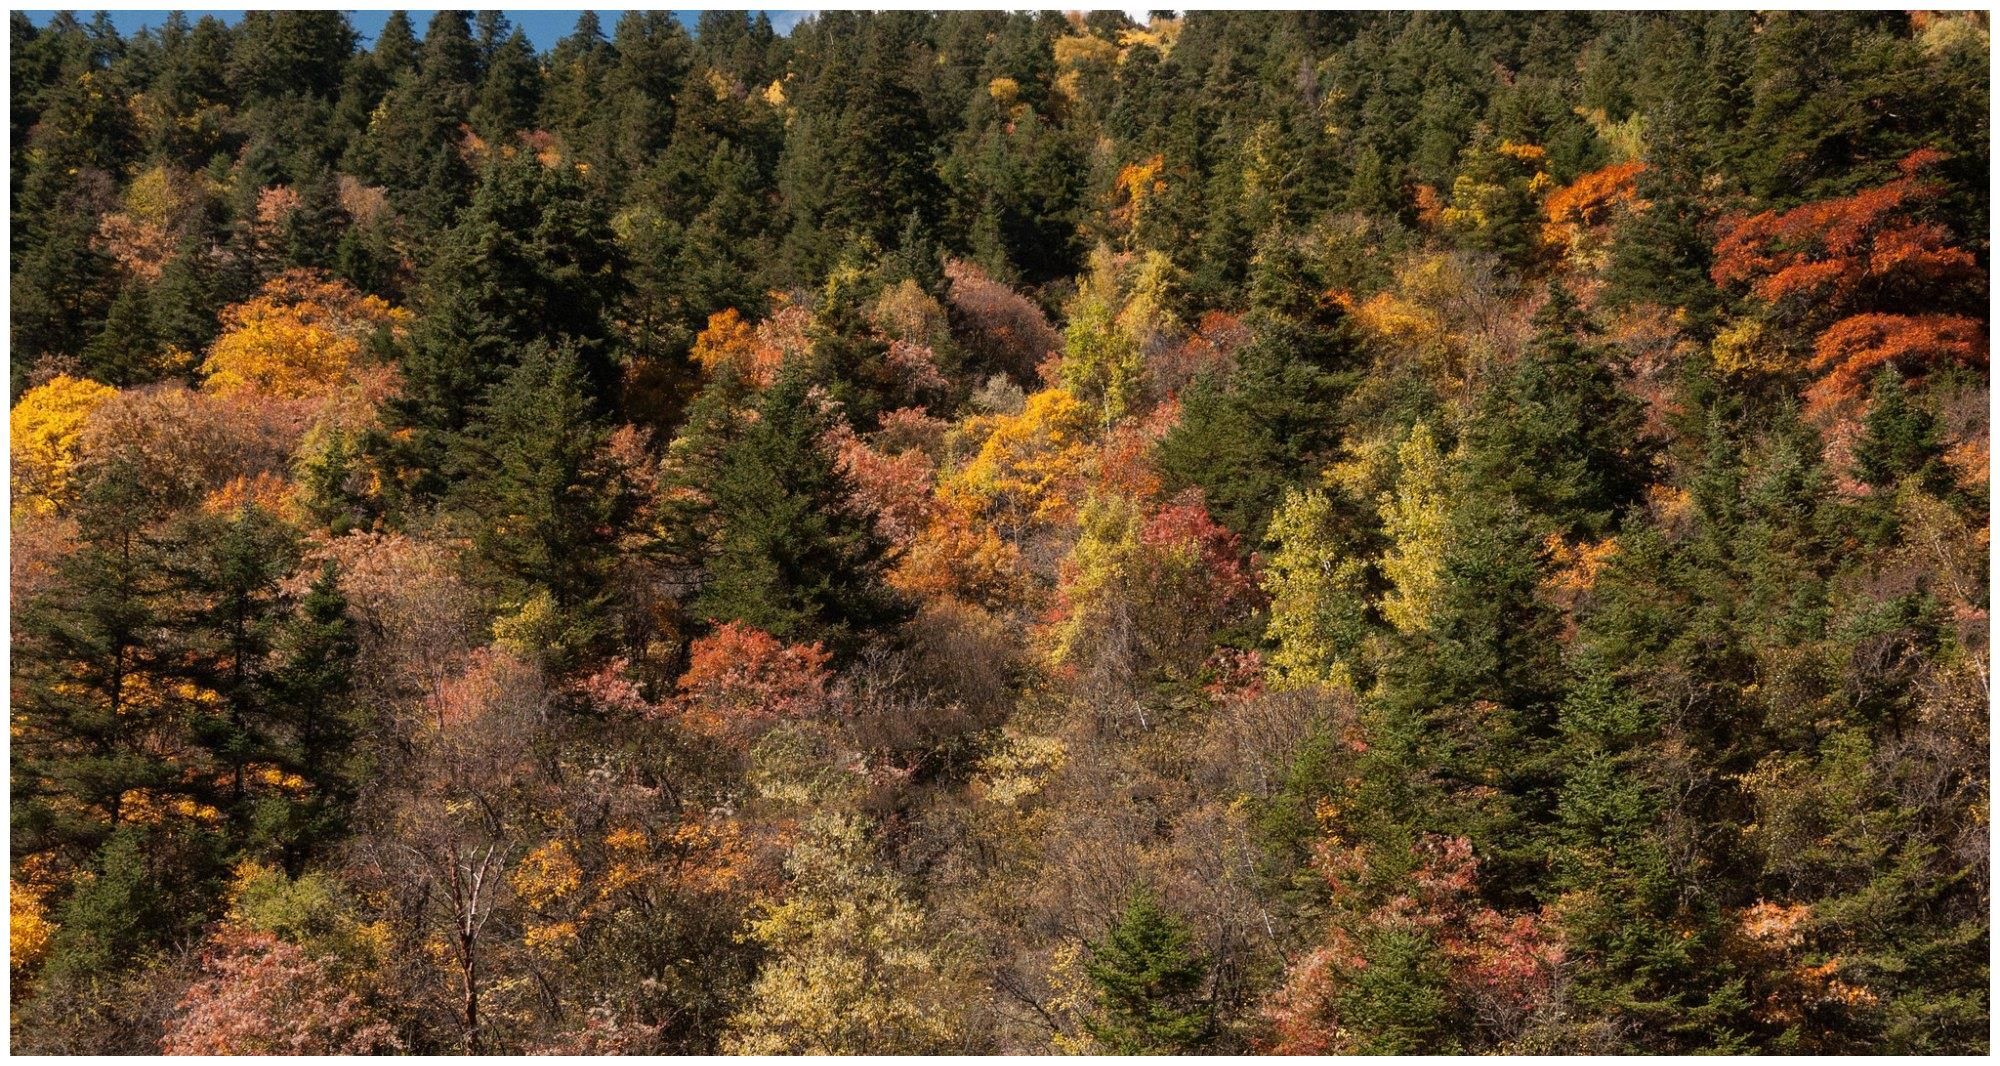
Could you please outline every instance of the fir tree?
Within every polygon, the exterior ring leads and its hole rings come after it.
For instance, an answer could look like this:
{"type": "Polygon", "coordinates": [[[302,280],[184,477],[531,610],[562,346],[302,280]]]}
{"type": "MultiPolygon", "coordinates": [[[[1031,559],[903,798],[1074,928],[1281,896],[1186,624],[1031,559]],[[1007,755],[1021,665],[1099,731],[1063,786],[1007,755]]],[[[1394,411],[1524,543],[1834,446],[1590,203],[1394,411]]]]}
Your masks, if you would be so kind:
{"type": "Polygon", "coordinates": [[[1160,444],[1159,465],[1171,485],[1201,487],[1213,515],[1255,543],[1286,488],[1297,484],[1329,459],[1339,437],[1339,406],[1350,343],[1337,313],[1325,309],[1295,250],[1274,243],[1259,260],[1253,290],[1254,308],[1249,320],[1255,338],[1237,355],[1236,365],[1224,379],[1211,374],[1197,381],[1183,397],[1182,419],[1160,444]]]}
{"type": "Polygon", "coordinates": [[[902,606],[880,583],[889,550],[875,530],[873,517],[855,505],[848,482],[820,440],[833,423],[800,367],[788,366],[758,405],[758,417],[724,451],[708,485],[720,531],[707,559],[707,581],[693,606],[701,616],[717,621],[743,621],[793,643],[819,640],[843,653],[852,653],[866,636],[899,619],[902,606]]]}
{"type": "Polygon", "coordinates": [[[1904,478],[1913,478],[1926,491],[1940,495],[1949,490],[1950,476],[1943,463],[1936,422],[1930,412],[1912,400],[1901,376],[1888,365],[1876,375],[1861,438],[1854,447],[1855,471],[1860,480],[1878,492],[1890,492],[1904,478]]]}
{"type": "Polygon", "coordinates": [[[518,133],[532,128],[541,105],[542,81],[535,54],[523,31],[517,28],[491,53],[469,120],[474,130],[492,145],[504,144],[518,133]]]}
{"type": "Polygon", "coordinates": [[[254,820],[258,841],[276,844],[287,872],[296,877],[316,848],[337,840],[364,774],[355,749],[363,724],[351,693],[358,646],[354,625],[347,616],[348,602],[340,592],[335,565],[328,561],[288,617],[282,620],[270,639],[274,661],[265,684],[285,731],[282,740],[272,745],[280,765],[307,781],[310,791],[297,801],[280,795],[261,803],[254,820]]]}
{"type": "Polygon", "coordinates": [[[607,315],[618,288],[618,256],[601,207],[583,191],[573,172],[515,160],[490,166],[464,218],[440,240],[442,246],[425,276],[419,302],[423,314],[403,353],[405,388],[390,409],[393,423],[414,432],[394,460],[414,477],[410,487],[422,498],[438,493],[447,455],[473,420],[489,389],[502,381],[532,341],[574,347],[586,395],[593,404],[608,398],[615,378],[607,315]]]}
{"type": "Polygon", "coordinates": [[[291,530],[254,505],[223,516],[196,516],[173,533],[169,575],[182,592],[181,609],[167,620],[175,637],[175,662],[170,674],[210,697],[199,701],[188,722],[193,740],[208,752],[227,783],[210,800],[230,813],[239,833],[245,831],[249,820],[247,771],[251,764],[267,758],[276,744],[277,716],[263,675],[273,633],[280,619],[279,579],[291,570],[296,545],[291,530]]]}
{"type": "Polygon", "coordinates": [[[1648,453],[1640,437],[1641,405],[1620,389],[1609,364],[1609,352],[1594,341],[1591,328],[1567,290],[1552,283],[1548,300],[1535,319],[1538,332],[1517,364],[1487,394],[1484,406],[1467,431],[1468,482],[1482,491],[1503,495],[1564,536],[1600,536],[1614,528],[1623,510],[1635,501],[1647,480],[1648,453]]]}
{"type": "Polygon", "coordinates": [[[567,646],[586,647],[601,628],[619,506],[602,453],[608,434],[597,413],[575,347],[534,342],[507,379],[495,389],[457,456],[451,501],[467,520],[480,563],[506,610],[518,611],[539,593],[552,599],[567,646]]]}
{"type": "Polygon", "coordinates": [[[1086,972],[1097,992],[1098,1009],[1085,1023],[1093,1039],[1115,1054],[1134,1055],[1186,1054],[1200,1051],[1211,1040],[1212,1014],[1205,1000],[1209,967],[1182,921],[1162,908],[1149,890],[1142,888],[1129,895],[1120,915],[1103,940],[1093,945],[1086,972]]]}
{"type": "Polygon", "coordinates": [[[19,657],[18,726],[10,752],[14,848],[29,853],[63,847],[95,848],[129,817],[131,800],[174,787],[178,774],[167,756],[182,740],[174,707],[161,692],[168,655],[157,635],[167,610],[160,541],[146,526],[135,471],[114,469],[96,474],[82,490],[78,513],[82,539],[58,570],[59,583],[47,593],[23,605],[16,625],[19,657]]]}
{"type": "Polygon", "coordinates": [[[145,384],[157,378],[162,352],[155,335],[147,289],[136,283],[125,285],[111,304],[103,328],[82,352],[84,366],[93,378],[111,385],[127,387],[145,384]]]}

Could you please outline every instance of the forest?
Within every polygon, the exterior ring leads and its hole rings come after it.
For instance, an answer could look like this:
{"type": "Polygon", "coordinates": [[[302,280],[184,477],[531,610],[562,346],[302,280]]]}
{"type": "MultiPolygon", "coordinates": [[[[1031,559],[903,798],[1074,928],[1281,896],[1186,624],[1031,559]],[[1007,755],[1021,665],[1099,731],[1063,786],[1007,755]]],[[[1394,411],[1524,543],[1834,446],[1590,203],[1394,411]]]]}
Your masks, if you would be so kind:
{"type": "Polygon", "coordinates": [[[546,49],[496,11],[394,15],[369,39],[334,10],[168,18],[122,33],[107,16],[13,12],[10,45],[10,1042],[21,1053],[493,1054],[1986,1053],[1989,1028],[1989,22],[1986,13],[1514,12],[818,12],[781,35],[761,13],[588,12],[546,49]]]}

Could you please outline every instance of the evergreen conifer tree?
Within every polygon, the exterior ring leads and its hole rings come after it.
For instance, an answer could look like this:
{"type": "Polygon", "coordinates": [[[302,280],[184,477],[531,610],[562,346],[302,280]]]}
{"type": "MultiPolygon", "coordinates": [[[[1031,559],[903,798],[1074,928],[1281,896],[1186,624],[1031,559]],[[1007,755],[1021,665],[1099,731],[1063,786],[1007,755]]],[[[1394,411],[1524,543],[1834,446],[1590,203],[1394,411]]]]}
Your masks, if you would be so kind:
{"type": "Polygon", "coordinates": [[[1098,1010],[1085,1024],[1092,1037],[1114,1054],[1149,1055],[1184,1054],[1202,1050],[1211,1036],[1212,1018],[1204,1000],[1209,969],[1183,922],[1163,909],[1148,889],[1132,892],[1112,929],[1094,947],[1085,971],[1098,993],[1098,1010]]]}
{"type": "Polygon", "coordinates": [[[800,367],[788,366],[758,404],[758,417],[724,450],[708,484],[720,533],[707,559],[708,578],[693,607],[701,616],[718,621],[743,621],[790,642],[821,641],[841,653],[852,653],[866,636],[899,619],[903,608],[880,581],[890,551],[876,531],[873,517],[855,504],[848,481],[820,440],[833,423],[800,367]]]}

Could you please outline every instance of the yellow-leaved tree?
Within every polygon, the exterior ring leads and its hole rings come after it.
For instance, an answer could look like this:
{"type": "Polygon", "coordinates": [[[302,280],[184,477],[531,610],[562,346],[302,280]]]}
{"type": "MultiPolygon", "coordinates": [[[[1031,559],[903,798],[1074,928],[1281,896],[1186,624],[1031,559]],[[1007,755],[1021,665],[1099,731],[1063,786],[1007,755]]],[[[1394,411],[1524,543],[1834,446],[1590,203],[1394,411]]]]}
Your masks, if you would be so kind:
{"type": "Polygon", "coordinates": [[[323,395],[346,382],[368,339],[382,328],[394,328],[407,319],[408,313],[312,270],[290,270],[267,282],[255,297],[222,312],[224,331],[211,348],[202,368],[208,390],[224,395],[248,391],[289,400],[323,395]]]}
{"type": "Polygon", "coordinates": [[[1107,427],[1130,411],[1140,398],[1143,381],[1143,362],[1140,348],[1128,323],[1119,319],[1127,297],[1124,265],[1101,244],[1092,254],[1090,271],[1080,282],[1078,291],[1068,308],[1069,322],[1065,334],[1065,352],[1060,365],[1061,384],[1081,401],[1095,408],[1102,425],[1107,427]]]}
{"type": "Polygon", "coordinates": [[[94,380],[62,374],[24,393],[10,413],[10,453],[14,509],[21,513],[44,515],[56,513],[70,500],[70,474],[80,451],[80,438],[88,416],[117,391],[94,380]]]}
{"type": "Polygon", "coordinates": [[[984,416],[969,421],[966,434],[987,433],[975,458],[956,474],[954,484],[980,503],[997,523],[1006,528],[1019,529],[1032,522],[1056,522],[1066,519],[1075,503],[1082,478],[1094,454],[1090,444],[1092,421],[1090,412],[1067,390],[1048,389],[1029,396],[1019,414],[984,416]]]}
{"type": "Polygon", "coordinates": [[[864,823],[846,816],[821,812],[810,821],[785,863],[791,886],[782,901],[764,904],[762,916],[751,922],[751,934],[769,953],[743,1009],[732,1018],[722,1049],[731,1054],[936,1054],[954,1049],[960,1011],[971,995],[962,966],[927,935],[925,915],[874,857],[864,823]]]}
{"type": "Polygon", "coordinates": [[[1445,549],[1448,541],[1449,464],[1439,451],[1428,424],[1419,422],[1398,450],[1399,471],[1395,491],[1384,496],[1381,511],[1385,532],[1393,543],[1381,560],[1381,570],[1392,586],[1381,603],[1383,616],[1402,633],[1417,633],[1429,628],[1443,591],[1445,549]]]}
{"type": "Polygon", "coordinates": [[[1263,567],[1262,584],[1270,598],[1268,632],[1277,645],[1267,663],[1274,684],[1288,688],[1317,684],[1354,685],[1353,658],[1366,634],[1365,560],[1344,555],[1333,534],[1333,504],[1324,491],[1292,489],[1274,513],[1266,535],[1274,550],[1263,567]]]}

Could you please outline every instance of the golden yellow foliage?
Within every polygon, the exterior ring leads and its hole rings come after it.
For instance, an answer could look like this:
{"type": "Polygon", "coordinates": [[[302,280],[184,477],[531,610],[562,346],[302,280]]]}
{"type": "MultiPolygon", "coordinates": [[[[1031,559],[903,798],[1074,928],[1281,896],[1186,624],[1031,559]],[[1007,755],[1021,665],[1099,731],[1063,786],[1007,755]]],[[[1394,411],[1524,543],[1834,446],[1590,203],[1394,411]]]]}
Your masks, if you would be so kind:
{"type": "Polygon", "coordinates": [[[1448,467],[1427,424],[1419,422],[1397,453],[1400,469],[1395,492],[1383,498],[1381,514],[1391,546],[1381,559],[1381,570],[1393,586],[1381,602],[1382,615],[1401,632],[1413,633],[1428,629],[1444,590],[1444,560],[1448,534],[1448,467]]]}
{"type": "Polygon", "coordinates": [[[293,269],[268,282],[255,298],[223,311],[224,334],[213,345],[203,368],[207,390],[226,395],[244,390],[291,400],[320,396],[346,383],[367,339],[379,328],[399,326],[408,313],[313,271],[293,269]]]}
{"type": "Polygon", "coordinates": [[[582,881],[582,871],[570,854],[568,846],[562,839],[555,839],[527,854],[511,874],[509,880],[517,895],[531,907],[539,910],[561,901],[578,890],[582,881]]]}
{"type": "Polygon", "coordinates": [[[759,387],[767,385],[776,368],[766,364],[770,362],[753,329],[735,308],[726,308],[710,315],[705,329],[697,336],[690,353],[691,358],[711,378],[728,371],[738,374],[759,387]]]}
{"type": "Polygon", "coordinates": [[[976,457],[958,475],[956,483],[997,517],[1013,525],[1062,520],[1074,505],[1073,491],[1084,475],[1093,452],[1089,444],[1092,415],[1069,391],[1051,388],[1029,396],[1020,414],[987,416],[972,420],[968,430],[991,429],[976,457]]]}
{"type": "Polygon", "coordinates": [[[1068,761],[1068,748],[1060,738],[1028,735],[1006,730],[993,751],[979,762],[975,786],[977,797],[986,802],[1012,807],[1035,795],[1068,761]]]}
{"type": "Polygon", "coordinates": [[[1073,99],[1078,95],[1082,70],[1087,67],[1109,67],[1119,59],[1119,48],[1111,42],[1088,32],[1056,38],[1053,44],[1053,52],[1056,64],[1062,72],[1056,78],[1055,89],[1066,98],[1073,99]]]}
{"type": "Polygon", "coordinates": [[[1126,268],[1129,257],[1115,257],[1101,244],[1091,256],[1091,267],[1068,306],[1069,322],[1065,332],[1065,350],[1060,365],[1060,382],[1081,401],[1094,405],[1099,409],[1099,424],[1107,428],[1128,413],[1141,395],[1143,383],[1143,358],[1140,344],[1132,329],[1132,322],[1119,319],[1126,297],[1126,268]]]}
{"type": "Polygon", "coordinates": [[[1149,18],[1146,28],[1123,30],[1119,36],[1120,51],[1119,62],[1124,63],[1134,48],[1145,47],[1157,50],[1162,60],[1168,57],[1176,44],[1184,23],[1181,18],[1156,16],[1149,18]]]}
{"type": "Polygon", "coordinates": [[[576,924],[567,920],[547,923],[530,923],[526,929],[523,938],[524,946],[535,952],[550,956],[558,956],[577,939],[578,931],[576,924]]]}
{"type": "Polygon", "coordinates": [[[1393,436],[1386,434],[1348,442],[1345,446],[1341,458],[1322,471],[1321,480],[1327,486],[1340,488],[1360,499],[1376,498],[1389,489],[1393,477],[1396,443],[1393,436]]]}
{"type": "Polygon", "coordinates": [[[1766,343],[1762,321],[1754,318],[1744,318],[1730,324],[1718,331],[1711,345],[1712,357],[1717,368],[1726,374],[1775,373],[1788,369],[1792,362],[1780,346],[1766,343]]]}
{"type": "Polygon", "coordinates": [[[64,374],[24,393],[10,414],[10,456],[12,476],[13,506],[17,512],[42,515],[54,514],[70,501],[70,476],[81,449],[79,442],[85,423],[98,406],[117,393],[115,389],[97,382],[64,374]]]}
{"type": "Polygon", "coordinates": [[[35,967],[45,956],[56,926],[48,920],[43,900],[47,889],[15,880],[10,883],[10,966],[17,980],[22,973],[35,967]]]}
{"type": "Polygon", "coordinates": [[[1355,323],[1379,345],[1420,366],[1429,381],[1446,392],[1463,390],[1489,355],[1479,335],[1469,328],[1467,309],[1475,307],[1483,283],[1464,257],[1445,254],[1424,254],[1410,257],[1397,264],[1394,285],[1350,309],[1355,323]]]}
{"type": "Polygon", "coordinates": [[[1545,579],[1545,587],[1559,595],[1574,595],[1589,591],[1606,564],[1619,551],[1616,538],[1607,538],[1596,543],[1584,542],[1572,546],[1557,533],[1550,533],[1545,541],[1544,548],[1548,555],[1552,573],[1545,579]]]}
{"type": "Polygon", "coordinates": [[[1157,154],[1127,165],[1120,170],[1115,179],[1115,186],[1118,204],[1112,211],[1113,221],[1123,227],[1136,225],[1147,201],[1151,198],[1165,192],[1167,186],[1160,177],[1164,164],[1164,155],[1157,154]]]}

